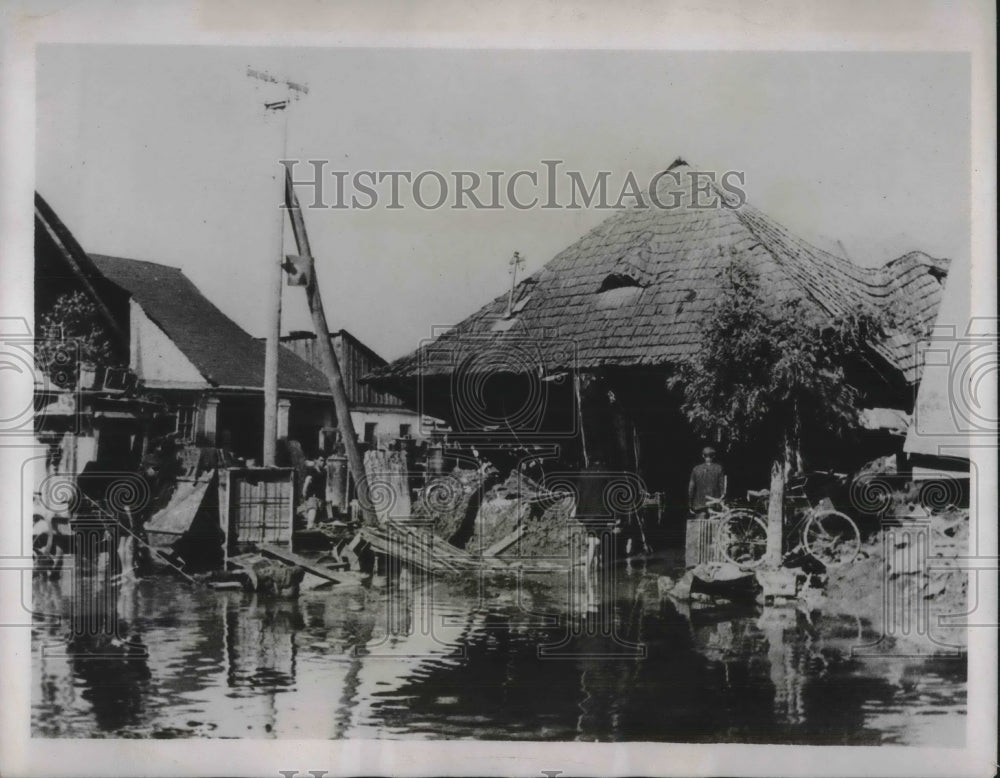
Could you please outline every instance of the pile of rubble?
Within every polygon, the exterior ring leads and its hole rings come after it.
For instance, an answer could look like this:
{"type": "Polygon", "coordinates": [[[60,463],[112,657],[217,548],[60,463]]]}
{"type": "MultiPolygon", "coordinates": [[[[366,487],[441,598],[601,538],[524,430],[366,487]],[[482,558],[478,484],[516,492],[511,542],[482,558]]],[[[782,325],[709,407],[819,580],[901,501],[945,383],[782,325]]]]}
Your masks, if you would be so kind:
{"type": "Polygon", "coordinates": [[[521,471],[513,470],[504,480],[492,467],[481,470],[459,469],[439,477],[426,486],[414,506],[414,518],[427,522],[435,535],[475,555],[496,556],[510,561],[518,557],[568,558],[571,534],[584,528],[573,517],[573,495],[549,492],[521,471]]]}
{"type": "Polygon", "coordinates": [[[412,519],[417,523],[426,525],[435,536],[457,545],[464,545],[471,531],[471,525],[479,511],[484,493],[497,478],[496,471],[488,466],[477,470],[457,468],[451,472],[434,478],[421,491],[413,506],[412,519]]]}
{"type": "Polygon", "coordinates": [[[968,609],[968,573],[963,569],[961,558],[969,553],[969,513],[962,508],[935,514],[918,511],[890,522],[866,544],[854,564],[829,571],[825,594],[826,607],[866,619],[896,642],[919,642],[923,645],[938,644],[944,647],[965,647],[967,640],[964,614],[968,609]],[[942,618],[954,614],[954,619],[942,618]]]}

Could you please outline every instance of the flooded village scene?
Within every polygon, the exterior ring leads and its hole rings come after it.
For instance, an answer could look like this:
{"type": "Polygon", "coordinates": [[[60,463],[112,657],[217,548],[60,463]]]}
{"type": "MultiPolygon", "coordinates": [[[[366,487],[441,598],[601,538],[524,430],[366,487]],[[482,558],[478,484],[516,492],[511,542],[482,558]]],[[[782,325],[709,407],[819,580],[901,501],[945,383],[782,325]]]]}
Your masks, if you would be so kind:
{"type": "Polygon", "coordinates": [[[975,541],[969,434],[996,429],[995,412],[977,405],[973,350],[996,339],[969,326],[968,61],[954,55],[857,55],[78,47],[39,47],[34,235],[34,457],[24,475],[29,483],[32,738],[392,739],[947,746],[966,745],[968,614],[976,596],[962,561],[975,541]]]}

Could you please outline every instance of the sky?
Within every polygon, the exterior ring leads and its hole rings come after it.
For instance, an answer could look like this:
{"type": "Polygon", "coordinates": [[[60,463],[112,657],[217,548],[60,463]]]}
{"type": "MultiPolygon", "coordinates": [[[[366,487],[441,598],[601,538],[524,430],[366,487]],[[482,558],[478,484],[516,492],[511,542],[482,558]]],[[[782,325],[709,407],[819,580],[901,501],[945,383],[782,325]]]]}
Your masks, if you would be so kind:
{"type": "MultiPolygon", "coordinates": [[[[357,171],[440,171],[452,182],[452,171],[544,172],[542,160],[558,160],[590,182],[599,171],[609,171],[613,201],[630,170],[642,185],[679,156],[703,170],[741,172],[748,201],[808,241],[873,267],[915,249],[955,259],[969,260],[970,99],[968,57],[936,53],[762,53],[199,47],[43,45],[37,55],[36,185],[87,251],[177,265],[219,307],[254,336],[264,336],[271,294],[268,267],[281,252],[295,253],[288,228],[280,251],[279,158],[326,160],[326,171],[348,171],[348,182],[357,171]],[[275,88],[247,77],[248,66],[308,84],[309,92],[282,115],[264,110],[275,88]]],[[[612,213],[597,209],[428,209],[416,207],[404,182],[400,209],[389,209],[386,182],[374,209],[306,209],[305,217],[331,330],[346,328],[389,360],[409,352],[441,327],[456,323],[504,291],[510,284],[508,259],[518,250],[531,273],[612,213]]],[[[283,331],[310,328],[303,290],[284,288],[283,331]]],[[[326,176],[324,200],[333,200],[334,178],[326,176]]],[[[435,200],[436,186],[428,181],[423,199],[435,200]]]]}

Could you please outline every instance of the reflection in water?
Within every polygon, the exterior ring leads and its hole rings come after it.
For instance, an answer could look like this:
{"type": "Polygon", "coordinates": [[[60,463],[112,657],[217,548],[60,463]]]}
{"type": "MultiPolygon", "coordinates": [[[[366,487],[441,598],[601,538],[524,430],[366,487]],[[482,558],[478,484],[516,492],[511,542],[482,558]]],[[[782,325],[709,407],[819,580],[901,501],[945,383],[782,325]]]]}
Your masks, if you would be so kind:
{"type": "Polygon", "coordinates": [[[640,568],[620,568],[610,580],[525,572],[518,581],[436,581],[405,569],[385,587],[342,589],[284,600],[194,588],[164,576],[121,586],[89,570],[85,585],[71,576],[35,582],[33,733],[44,737],[239,737],[326,738],[381,737],[709,742],[768,742],[834,744],[920,743],[961,744],[965,736],[965,660],[852,659],[850,648],[873,638],[857,620],[787,608],[685,607],[657,598],[655,577],[640,568]]]}

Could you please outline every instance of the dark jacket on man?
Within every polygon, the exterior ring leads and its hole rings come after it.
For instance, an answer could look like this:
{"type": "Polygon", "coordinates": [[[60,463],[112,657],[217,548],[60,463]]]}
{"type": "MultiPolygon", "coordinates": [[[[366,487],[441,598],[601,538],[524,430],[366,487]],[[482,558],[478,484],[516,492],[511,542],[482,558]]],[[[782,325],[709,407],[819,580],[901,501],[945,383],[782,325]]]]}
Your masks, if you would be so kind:
{"type": "Polygon", "coordinates": [[[707,498],[719,498],[723,496],[725,491],[725,475],[722,466],[714,462],[698,464],[693,468],[689,482],[688,493],[689,501],[693,510],[700,510],[706,508],[707,498]]]}

